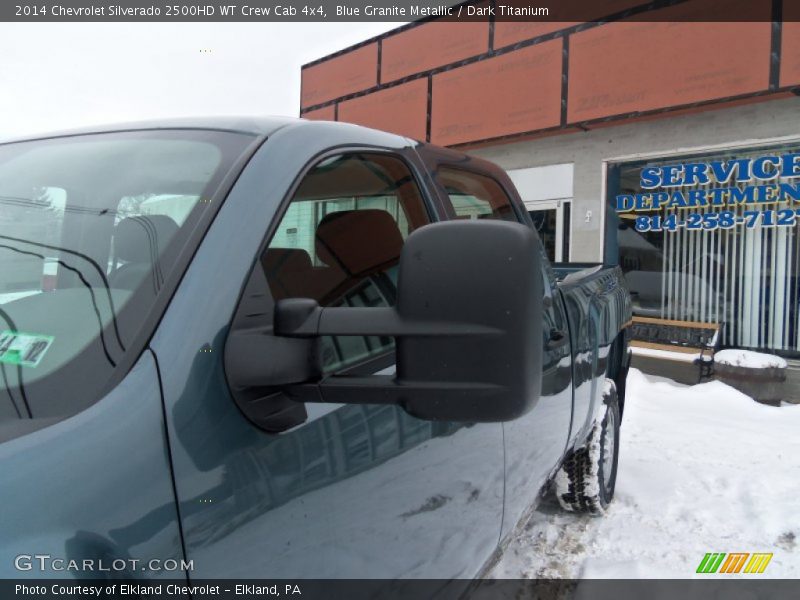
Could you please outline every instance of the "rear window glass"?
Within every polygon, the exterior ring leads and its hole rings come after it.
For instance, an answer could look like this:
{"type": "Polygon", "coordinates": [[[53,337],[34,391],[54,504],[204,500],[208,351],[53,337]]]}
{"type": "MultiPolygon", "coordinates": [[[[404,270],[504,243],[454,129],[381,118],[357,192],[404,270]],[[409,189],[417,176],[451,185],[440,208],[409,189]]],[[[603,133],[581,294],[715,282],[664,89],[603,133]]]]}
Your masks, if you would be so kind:
{"type": "Polygon", "coordinates": [[[436,179],[446,192],[456,217],[463,219],[495,219],[513,221],[518,221],[510,199],[498,182],[489,177],[472,172],[443,167],[437,170],[436,179]]]}

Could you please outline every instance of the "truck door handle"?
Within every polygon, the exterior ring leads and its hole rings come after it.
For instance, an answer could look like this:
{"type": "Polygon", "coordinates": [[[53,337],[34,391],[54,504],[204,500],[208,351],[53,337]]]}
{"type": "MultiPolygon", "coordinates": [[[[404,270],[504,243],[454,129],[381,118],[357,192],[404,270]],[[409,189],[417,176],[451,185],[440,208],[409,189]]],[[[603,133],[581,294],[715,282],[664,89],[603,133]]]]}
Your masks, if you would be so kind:
{"type": "Polygon", "coordinates": [[[559,348],[565,345],[568,341],[568,337],[565,331],[557,329],[550,330],[549,338],[546,344],[546,349],[551,351],[559,348]]]}

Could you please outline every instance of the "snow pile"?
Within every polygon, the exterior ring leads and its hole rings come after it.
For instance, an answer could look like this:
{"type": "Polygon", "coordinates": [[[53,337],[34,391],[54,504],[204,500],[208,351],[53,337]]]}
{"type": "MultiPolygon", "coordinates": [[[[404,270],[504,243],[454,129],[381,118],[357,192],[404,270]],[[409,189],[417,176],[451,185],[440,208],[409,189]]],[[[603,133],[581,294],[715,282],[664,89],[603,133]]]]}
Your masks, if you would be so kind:
{"type": "Polygon", "coordinates": [[[489,575],[498,578],[576,577],[593,578],[653,578],[732,577],[728,575],[696,575],[695,570],[706,552],[771,552],[775,554],[765,573],[754,577],[800,578],[800,406],[772,407],[760,404],[719,381],[686,387],[630,369],[622,430],[616,496],[603,518],[565,514],[554,501],[544,501],[489,575]]]}
{"type": "Polygon", "coordinates": [[[750,351],[741,349],[727,349],[715,353],[715,363],[757,369],[762,368],[787,368],[787,362],[782,358],[778,356],[750,351]]]}

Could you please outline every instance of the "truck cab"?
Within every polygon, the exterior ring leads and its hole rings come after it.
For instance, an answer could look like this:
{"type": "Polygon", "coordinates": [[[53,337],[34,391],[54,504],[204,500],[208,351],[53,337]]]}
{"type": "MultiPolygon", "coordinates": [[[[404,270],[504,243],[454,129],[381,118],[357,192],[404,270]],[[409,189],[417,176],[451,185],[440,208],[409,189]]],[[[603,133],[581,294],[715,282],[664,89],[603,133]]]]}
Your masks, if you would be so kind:
{"type": "Polygon", "coordinates": [[[445,578],[478,578],[546,488],[553,489],[566,509],[602,512],[613,495],[627,352],[625,329],[631,306],[618,268],[603,268],[566,275],[551,267],[513,185],[501,168],[468,155],[357,126],[286,119],[218,119],[129,125],[0,144],[0,263],[58,264],[46,286],[31,278],[21,297],[17,280],[0,279],[0,525],[0,575],[17,578],[80,576],[66,568],[19,568],[22,547],[55,557],[120,566],[114,575],[132,578],[445,578]],[[583,477],[599,476],[599,495],[589,496],[583,477]]]}

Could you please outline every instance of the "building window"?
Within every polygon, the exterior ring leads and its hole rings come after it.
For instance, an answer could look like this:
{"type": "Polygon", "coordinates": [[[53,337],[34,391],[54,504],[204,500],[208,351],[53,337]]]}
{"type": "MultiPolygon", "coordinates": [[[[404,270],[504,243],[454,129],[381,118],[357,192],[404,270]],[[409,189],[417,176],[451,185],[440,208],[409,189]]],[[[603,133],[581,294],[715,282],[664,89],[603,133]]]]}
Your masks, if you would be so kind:
{"type": "Polygon", "coordinates": [[[532,202],[525,202],[525,206],[543,245],[546,254],[551,263],[570,262],[571,205],[571,200],[556,200],[554,201],[532,202]]]}
{"type": "Polygon", "coordinates": [[[800,351],[800,296],[798,272],[800,258],[800,145],[738,150],[609,165],[606,243],[606,262],[617,261],[624,273],[633,298],[634,313],[640,316],[724,324],[722,343],[727,346],[761,349],[792,355],[800,351]]]}
{"type": "Polygon", "coordinates": [[[509,170],[508,174],[514,184],[539,235],[549,261],[558,263],[570,261],[571,223],[571,207],[573,195],[574,167],[572,163],[557,164],[509,170]]]}

